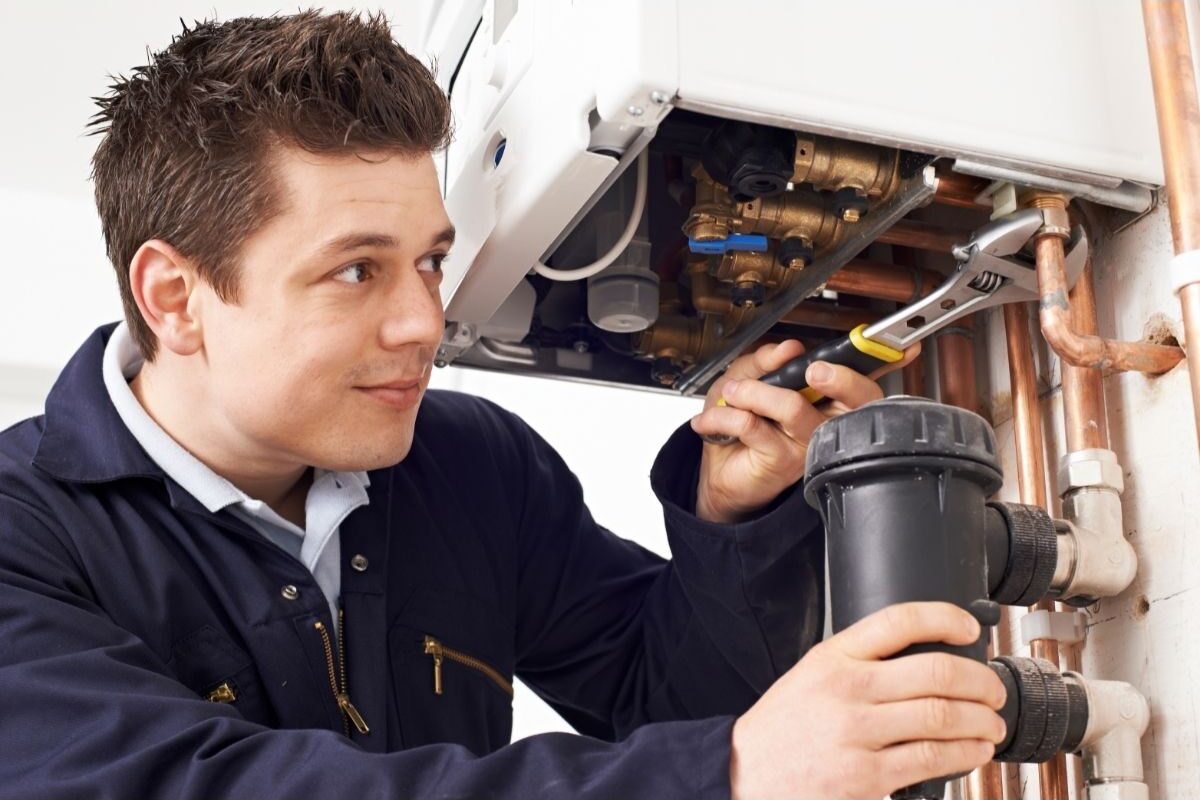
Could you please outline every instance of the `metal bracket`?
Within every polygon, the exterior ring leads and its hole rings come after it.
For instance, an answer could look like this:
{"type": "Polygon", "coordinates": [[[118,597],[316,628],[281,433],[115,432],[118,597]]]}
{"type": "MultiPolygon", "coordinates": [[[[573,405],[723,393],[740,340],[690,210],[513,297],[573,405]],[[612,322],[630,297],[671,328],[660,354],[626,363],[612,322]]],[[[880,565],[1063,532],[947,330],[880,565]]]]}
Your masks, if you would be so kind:
{"type": "Polygon", "coordinates": [[[1052,639],[1065,644],[1073,644],[1083,642],[1086,634],[1086,623],[1084,614],[1078,611],[1066,612],[1052,612],[1044,610],[1029,612],[1019,620],[1022,644],[1028,646],[1033,640],[1052,639]]]}

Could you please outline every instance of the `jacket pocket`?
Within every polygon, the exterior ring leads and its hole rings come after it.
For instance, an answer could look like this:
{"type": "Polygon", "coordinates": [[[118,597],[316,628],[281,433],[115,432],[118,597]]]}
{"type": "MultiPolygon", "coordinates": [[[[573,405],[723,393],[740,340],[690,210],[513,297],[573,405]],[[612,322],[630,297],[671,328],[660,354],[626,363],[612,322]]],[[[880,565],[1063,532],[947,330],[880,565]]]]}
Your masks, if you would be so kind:
{"type": "Polygon", "coordinates": [[[237,710],[246,720],[275,727],[277,719],[266,699],[256,667],[249,655],[213,626],[206,625],[182,637],[172,645],[168,666],[182,683],[205,699],[227,705],[237,710]]]}
{"type": "Polygon", "coordinates": [[[509,743],[512,726],[512,655],[502,646],[506,640],[492,613],[472,597],[441,593],[437,604],[409,606],[389,631],[389,647],[396,711],[405,748],[444,742],[459,743],[481,756],[509,743]]]}

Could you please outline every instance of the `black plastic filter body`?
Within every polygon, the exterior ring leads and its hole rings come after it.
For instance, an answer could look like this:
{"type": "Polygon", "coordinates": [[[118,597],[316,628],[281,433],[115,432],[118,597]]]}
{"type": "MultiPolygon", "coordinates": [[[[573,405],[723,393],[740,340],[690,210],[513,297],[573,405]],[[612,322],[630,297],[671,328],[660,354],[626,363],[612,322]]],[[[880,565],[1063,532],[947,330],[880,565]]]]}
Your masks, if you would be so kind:
{"type": "MultiPolygon", "coordinates": [[[[913,601],[947,601],[970,611],[986,626],[997,622],[999,608],[988,600],[986,540],[986,498],[1001,487],[1002,475],[993,432],[986,422],[974,413],[919,398],[897,397],[875,402],[823,423],[814,433],[808,448],[805,497],[822,515],[826,528],[833,630],[837,632],[886,606],[913,601]]],[[[986,662],[986,633],[973,645],[958,647],[941,644],[914,645],[896,656],[940,650],[986,662]]],[[[892,798],[943,798],[946,778],[899,790],[892,798]]]]}

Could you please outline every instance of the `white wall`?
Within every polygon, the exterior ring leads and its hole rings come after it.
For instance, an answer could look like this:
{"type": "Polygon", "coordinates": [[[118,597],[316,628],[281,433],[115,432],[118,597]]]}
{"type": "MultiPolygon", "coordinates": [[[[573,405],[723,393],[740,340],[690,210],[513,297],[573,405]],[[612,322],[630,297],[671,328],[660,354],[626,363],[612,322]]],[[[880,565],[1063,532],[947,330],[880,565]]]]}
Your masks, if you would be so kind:
{"type": "MultiPolygon", "coordinates": [[[[88,117],[95,111],[90,98],[106,91],[108,73],[124,72],[146,60],[145,48],[161,49],[179,29],[179,20],[272,13],[281,7],[267,0],[180,0],[167,4],[146,0],[120,0],[104,4],[1,1],[0,6],[0,77],[8,113],[0,130],[0,241],[5,245],[0,267],[0,429],[41,411],[43,400],[59,369],[95,326],[120,318],[121,310],[113,271],[107,260],[91,194],[89,159],[98,140],[83,135],[88,117]]],[[[670,432],[698,409],[698,401],[538,379],[522,379],[452,368],[435,373],[434,385],[484,395],[519,413],[560,450],[582,480],[592,512],[604,525],[661,553],[666,550],[659,508],[649,489],[647,477],[654,454],[670,432]]],[[[514,738],[545,730],[567,730],[566,725],[525,687],[518,687],[514,738]]],[[[424,25],[426,10],[435,0],[384,4],[402,42],[424,25]]]]}

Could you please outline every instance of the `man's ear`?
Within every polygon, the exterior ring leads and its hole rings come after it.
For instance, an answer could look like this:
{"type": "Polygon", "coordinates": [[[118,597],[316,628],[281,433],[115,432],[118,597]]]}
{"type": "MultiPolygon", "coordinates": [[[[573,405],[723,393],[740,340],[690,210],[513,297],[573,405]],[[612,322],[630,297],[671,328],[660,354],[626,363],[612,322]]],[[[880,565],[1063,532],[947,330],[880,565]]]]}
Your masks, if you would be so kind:
{"type": "Polygon", "coordinates": [[[154,238],[142,244],[131,261],[129,275],[132,294],[145,320],[162,346],[179,355],[192,355],[201,349],[203,343],[201,322],[196,312],[195,294],[200,281],[192,263],[167,242],[154,238]]]}

